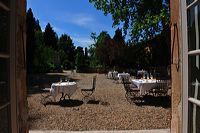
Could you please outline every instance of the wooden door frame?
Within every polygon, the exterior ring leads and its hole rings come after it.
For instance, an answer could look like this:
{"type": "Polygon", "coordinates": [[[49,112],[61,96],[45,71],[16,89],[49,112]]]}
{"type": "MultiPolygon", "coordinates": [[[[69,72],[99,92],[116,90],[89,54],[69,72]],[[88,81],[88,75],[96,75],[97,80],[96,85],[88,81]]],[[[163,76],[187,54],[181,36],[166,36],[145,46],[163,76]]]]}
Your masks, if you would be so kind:
{"type": "Polygon", "coordinates": [[[16,40],[16,0],[11,0],[10,3],[11,4],[10,7],[11,11],[10,12],[10,62],[9,60],[10,64],[10,91],[11,89],[10,93],[11,111],[10,110],[11,116],[11,132],[13,133],[20,132],[18,131],[17,118],[17,101],[16,92],[17,94],[16,87],[16,62],[15,64],[16,58],[16,40]]]}

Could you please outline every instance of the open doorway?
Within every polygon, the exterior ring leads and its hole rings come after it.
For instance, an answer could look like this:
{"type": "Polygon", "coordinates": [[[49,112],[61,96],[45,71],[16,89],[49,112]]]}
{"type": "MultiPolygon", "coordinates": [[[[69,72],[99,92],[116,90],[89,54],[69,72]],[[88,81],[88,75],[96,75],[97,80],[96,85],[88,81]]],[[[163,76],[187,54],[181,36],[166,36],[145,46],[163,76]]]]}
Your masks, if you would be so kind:
{"type": "MultiPolygon", "coordinates": [[[[0,108],[1,114],[0,124],[3,132],[27,132],[27,121],[31,121],[30,125],[30,129],[86,130],[118,130],[139,129],[170,128],[170,104],[171,100],[169,95],[167,96],[154,95],[154,91],[149,95],[144,95],[134,102],[123,82],[122,74],[132,78],[144,78],[144,81],[153,81],[146,79],[160,75],[156,72],[163,70],[161,68],[157,70],[155,69],[149,70],[148,74],[145,72],[142,77],[139,72],[132,68],[146,69],[156,61],[150,58],[162,55],[163,53],[159,53],[149,54],[154,46],[149,44],[157,40],[162,40],[162,37],[157,37],[155,40],[150,38],[148,44],[141,41],[141,45],[131,46],[132,41],[127,44],[123,37],[122,30],[117,28],[111,37],[106,31],[98,35],[92,32],[91,36],[96,44],[103,37],[103,42],[99,50],[98,62],[92,62],[82,61],[93,54],[86,54],[88,50],[77,46],[75,51],[76,55],[75,59],[71,58],[63,51],[58,51],[58,47],[50,44],[59,38],[60,46],[62,42],[59,36],[55,37],[55,31],[52,32],[52,25],[46,24],[51,34],[53,32],[53,39],[46,44],[37,45],[37,51],[27,43],[27,52],[25,47],[26,42],[25,35],[32,37],[33,40],[26,40],[34,43],[44,41],[42,28],[40,29],[39,21],[34,20],[32,27],[35,37],[27,35],[25,26],[26,8],[26,0],[14,1],[8,1],[0,0],[1,17],[0,22],[2,22],[1,29],[8,35],[2,34],[1,39],[2,43],[0,50],[1,70],[1,79],[2,96],[0,108]],[[62,80],[66,81],[70,85],[74,85],[69,82],[75,82],[78,88],[74,94],[60,100],[61,94],[55,99],[46,99],[45,107],[41,102],[41,98],[47,94],[48,88],[51,88],[53,82],[57,82],[62,80]],[[95,90],[92,95],[91,99],[85,101],[84,96],[80,93],[85,88],[90,89],[94,87],[95,82],[95,90]],[[28,97],[26,94],[26,70],[36,72],[27,76],[28,86],[28,97]],[[83,69],[88,62],[96,68],[94,69],[83,69]],[[73,67],[73,60],[76,65],[76,72],[73,67]],[[109,76],[109,70],[112,73],[111,80],[109,76]],[[121,52],[120,48],[124,48],[123,55],[121,52]],[[30,49],[39,53],[31,53],[30,49]],[[29,116],[28,118],[26,112],[29,109],[29,116]],[[64,67],[68,71],[61,71],[64,67]],[[28,98],[28,107],[25,99],[28,98]],[[28,68],[34,66],[34,70],[28,68]],[[155,71],[156,75],[150,75],[155,71]],[[131,58],[124,58],[125,55],[131,58]],[[106,47],[108,45],[113,47],[106,47]],[[118,73],[116,77],[116,70],[118,73]],[[132,55],[138,55],[136,57],[132,55]],[[60,57],[64,57],[62,60],[60,57]],[[63,63],[61,68],[61,63],[63,63]]],[[[69,36],[63,35],[68,41],[72,40],[69,36]]],[[[166,68],[163,74],[167,73],[166,68]]],[[[160,46],[155,43],[155,47],[160,46]]],[[[46,40],[51,39],[47,37],[46,40]]],[[[139,86],[133,86],[137,88],[139,86]]],[[[163,64],[166,65],[164,61],[163,64]]]]}
{"type": "MultiPolygon", "coordinates": [[[[95,28],[93,19],[84,18],[84,24],[82,16],[77,16],[75,11],[63,14],[51,15],[59,11],[58,7],[62,10],[66,8],[64,3],[60,2],[60,6],[56,6],[49,1],[49,7],[45,2],[46,8],[39,2],[37,6],[42,8],[38,11],[32,7],[27,11],[27,15],[32,23],[32,30],[37,40],[30,40],[30,44],[36,41],[40,43],[40,46],[36,45],[29,50],[36,49],[37,54],[32,53],[27,50],[28,62],[32,61],[30,66],[32,71],[28,78],[28,93],[30,130],[38,129],[53,130],[53,129],[64,130],[122,130],[141,129],[170,128],[171,112],[171,99],[168,93],[163,94],[156,91],[157,86],[147,93],[145,90],[143,95],[135,101],[130,100],[127,92],[122,81],[118,75],[129,74],[131,82],[133,78],[144,78],[146,82],[149,78],[153,78],[157,77],[161,82],[157,84],[162,84],[162,81],[170,79],[170,70],[168,69],[170,64],[170,42],[166,43],[171,38],[164,38],[165,35],[170,37],[169,28],[164,29],[168,32],[163,32],[159,35],[144,42],[141,41],[136,45],[129,42],[123,37],[124,33],[121,29],[116,28],[113,33],[103,31],[108,30],[96,24],[96,27],[100,27],[102,31],[95,33],[97,31],[93,30],[87,36],[93,39],[86,49],[77,45],[73,36],[66,31],[59,35],[59,28],[55,24],[55,22],[50,20],[43,25],[42,18],[38,17],[35,12],[46,13],[51,10],[53,13],[45,15],[44,19],[49,17],[58,19],[57,17],[63,16],[62,19],[65,19],[65,28],[69,23],[73,23],[85,28],[84,26],[95,28]],[[56,97],[55,103],[52,98],[46,100],[45,106],[40,102],[43,95],[47,94],[48,88],[52,88],[52,83],[60,81],[60,78],[72,82],[76,82],[78,90],[68,99],[60,100],[61,94],[56,97]],[[85,103],[84,98],[81,92],[81,89],[92,87],[92,76],[97,75],[95,90],[91,99],[85,103]],[[46,37],[48,32],[52,32],[53,36],[46,37]],[[114,73],[109,78],[109,71],[114,73]],[[60,54],[65,55],[62,60],[60,54]],[[66,53],[70,49],[72,53],[66,53]],[[67,49],[62,46],[68,45],[67,49]],[[49,38],[54,38],[50,41],[48,41],[49,38]],[[91,56],[97,54],[99,56],[91,56]],[[63,52],[58,51],[63,49],[63,52]],[[99,45],[102,47],[95,47],[99,45]],[[46,11],[41,9],[47,9],[46,11]],[[33,57],[34,55],[39,57],[33,57]],[[116,71],[116,76],[114,76],[116,71]]],[[[69,8],[76,10],[76,6],[72,8],[72,3],[82,9],[86,5],[91,6],[96,10],[89,1],[83,2],[68,2],[69,8]]],[[[103,21],[111,19],[111,18],[104,18],[103,21]]],[[[150,79],[150,84],[155,81],[150,79]]],[[[91,17],[91,13],[86,15],[91,17]]],[[[62,31],[65,29],[62,26],[62,31]]],[[[35,0],[33,3],[37,4],[35,0]]],[[[112,22],[110,26],[112,27],[112,22]]]]}

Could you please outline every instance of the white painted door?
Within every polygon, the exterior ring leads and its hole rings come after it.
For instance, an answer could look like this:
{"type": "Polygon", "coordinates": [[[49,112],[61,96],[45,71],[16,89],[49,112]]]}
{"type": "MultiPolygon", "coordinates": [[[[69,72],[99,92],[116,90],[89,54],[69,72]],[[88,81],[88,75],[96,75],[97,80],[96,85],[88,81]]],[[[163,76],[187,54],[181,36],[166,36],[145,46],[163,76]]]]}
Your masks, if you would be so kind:
{"type": "Polygon", "coordinates": [[[183,132],[186,133],[200,133],[200,0],[182,0],[181,2],[182,16],[182,20],[183,52],[183,83],[183,132]]]}

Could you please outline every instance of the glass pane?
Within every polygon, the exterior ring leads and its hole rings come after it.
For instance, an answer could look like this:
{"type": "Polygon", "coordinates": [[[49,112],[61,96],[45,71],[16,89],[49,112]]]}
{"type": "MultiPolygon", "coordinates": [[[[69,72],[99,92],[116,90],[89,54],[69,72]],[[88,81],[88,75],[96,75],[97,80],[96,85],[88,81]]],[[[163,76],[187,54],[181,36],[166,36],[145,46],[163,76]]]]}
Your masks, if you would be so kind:
{"type": "Polygon", "coordinates": [[[7,6],[8,7],[10,7],[10,0],[0,0],[0,2],[1,2],[7,6]]]}
{"type": "Polygon", "coordinates": [[[188,128],[189,126],[188,130],[188,133],[195,133],[193,132],[197,133],[200,133],[200,107],[197,107],[199,106],[193,104],[189,102],[188,104],[188,106],[189,104],[188,109],[189,107],[188,112],[189,110],[188,114],[189,112],[188,117],[188,126],[189,124],[188,128]]]}
{"type": "Polygon", "coordinates": [[[0,54],[1,52],[6,53],[8,53],[9,49],[9,39],[10,41],[9,34],[10,29],[9,22],[9,12],[6,11],[0,8],[0,32],[1,30],[0,35],[0,54]]]}
{"type": "Polygon", "coordinates": [[[188,73],[188,81],[189,79],[188,84],[189,86],[188,87],[189,91],[188,89],[188,96],[191,97],[198,99],[200,99],[200,57],[199,55],[197,56],[189,56],[188,73]]]}
{"type": "Polygon", "coordinates": [[[8,80],[9,76],[8,78],[9,72],[9,66],[8,61],[10,60],[6,59],[1,59],[0,57],[0,106],[10,101],[9,98],[10,97],[9,94],[10,93],[9,90],[9,85],[8,81],[10,80],[8,80]]]}
{"type": "Polygon", "coordinates": [[[9,120],[10,118],[9,113],[10,115],[9,111],[10,112],[7,106],[6,108],[5,108],[1,110],[0,111],[0,133],[9,133],[10,131],[10,124],[9,120]]]}
{"type": "MultiPolygon", "coordinates": [[[[188,97],[192,97],[200,100],[200,56],[198,55],[196,56],[189,56],[188,69],[188,80],[189,78],[188,87],[188,97]]],[[[198,106],[194,105],[189,102],[188,111],[189,114],[188,115],[188,133],[193,133],[194,130],[196,133],[200,132],[200,108],[198,106]]]]}
{"type": "Polygon", "coordinates": [[[199,42],[200,35],[199,37],[200,33],[199,34],[200,30],[200,8],[198,5],[188,10],[187,11],[187,20],[188,24],[187,22],[188,34],[188,50],[191,51],[189,50],[194,50],[199,49],[200,46],[199,45],[200,40],[199,42]]]}
{"type": "Polygon", "coordinates": [[[186,0],[186,2],[187,6],[193,2],[195,0],[186,0]]]}

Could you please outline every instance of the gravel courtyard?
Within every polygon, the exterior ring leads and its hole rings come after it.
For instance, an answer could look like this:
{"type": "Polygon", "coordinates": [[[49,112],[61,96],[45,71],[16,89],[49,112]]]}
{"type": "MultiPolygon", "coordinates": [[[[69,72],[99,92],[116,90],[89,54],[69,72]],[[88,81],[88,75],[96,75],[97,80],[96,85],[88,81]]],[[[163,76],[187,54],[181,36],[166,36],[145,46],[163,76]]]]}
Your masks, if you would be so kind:
{"type": "Polygon", "coordinates": [[[95,74],[75,73],[75,74],[70,71],[66,71],[65,73],[60,73],[38,74],[29,76],[28,89],[28,97],[29,119],[29,124],[30,130],[61,130],[72,131],[95,130],[128,130],[147,129],[151,129],[170,128],[171,112],[171,101],[170,97],[159,97],[145,96],[144,99],[145,102],[140,104],[131,104],[126,100],[125,95],[125,91],[122,84],[113,82],[113,80],[109,79],[108,80],[104,74],[95,74]],[[57,102],[50,102],[45,106],[40,102],[42,97],[41,94],[47,93],[41,90],[46,87],[50,87],[51,83],[59,81],[60,77],[64,76],[68,77],[71,81],[75,81],[78,85],[78,89],[71,98],[71,100],[67,100],[58,102],[61,95],[57,95],[57,102]],[[93,99],[87,103],[83,103],[83,97],[81,93],[80,89],[85,88],[91,88],[92,84],[92,76],[97,75],[96,89],[93,95],[93,99]]]}

